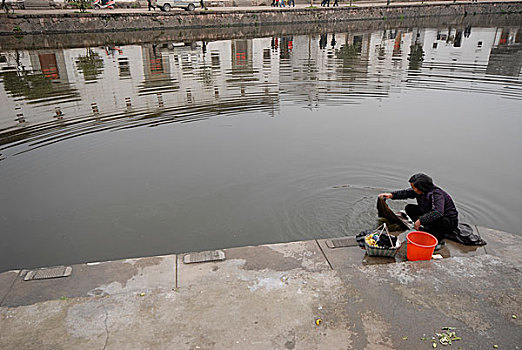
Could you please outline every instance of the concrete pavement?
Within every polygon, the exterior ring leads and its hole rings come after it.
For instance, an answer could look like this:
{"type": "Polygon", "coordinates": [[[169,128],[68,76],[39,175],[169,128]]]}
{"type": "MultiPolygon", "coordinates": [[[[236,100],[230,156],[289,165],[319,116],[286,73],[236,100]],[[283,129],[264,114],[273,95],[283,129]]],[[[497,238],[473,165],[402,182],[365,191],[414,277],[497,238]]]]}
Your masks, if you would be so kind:
{"type": "Polygon", "coordinates": [[[453,348],[472,349],[520,349],[522,342],[522,260],[519,241],[520,236],[479,227],[479,233],[488,243],[486,247],[471,248],[448,242],[442,253],[446,259],[421,262],[404,262],[404,251],[398,253],[396,259],[370,258],[350,239],[339,240],[341,247],[333,248],[332,239],[226,249],[226,260],[191,264],[183,263],[184,254],[75,265],[71,277],[33,281],[22,281],[26,271],[13,271],[0,274],[0,349],[432,349],[432,336],[442,332],[441,328],[451,326],[461,339],[453,343],[453,348]]]}

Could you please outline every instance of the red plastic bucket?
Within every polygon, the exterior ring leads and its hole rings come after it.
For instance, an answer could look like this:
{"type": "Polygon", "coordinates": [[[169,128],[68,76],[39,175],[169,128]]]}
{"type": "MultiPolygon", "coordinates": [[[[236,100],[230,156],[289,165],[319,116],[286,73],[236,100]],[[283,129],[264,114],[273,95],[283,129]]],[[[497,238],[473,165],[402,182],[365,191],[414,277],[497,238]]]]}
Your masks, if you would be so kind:
{"type": "Polygon", "coordinates": [[[430,260],[433,254],[435,248],[439,241],[432,235],[426,232],[420,231],[412,231],[407,234],[407,259],[411,261],[424,260],[430,260]]]}

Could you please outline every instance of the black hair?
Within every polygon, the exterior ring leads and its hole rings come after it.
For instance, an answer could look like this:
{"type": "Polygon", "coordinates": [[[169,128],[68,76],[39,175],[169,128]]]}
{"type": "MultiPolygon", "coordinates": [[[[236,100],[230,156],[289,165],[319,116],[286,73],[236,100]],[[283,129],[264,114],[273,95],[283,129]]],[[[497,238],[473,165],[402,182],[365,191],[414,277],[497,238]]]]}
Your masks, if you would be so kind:
{"type": "Polygon", "coordinates": [[[416,188],[425,193],[429,192],[434,186],[433,181],[431,177],[425,174],[421,173],[417,173],[417,174],[412,175],[409,180],[409,182],[413,184],[416,188]]]}

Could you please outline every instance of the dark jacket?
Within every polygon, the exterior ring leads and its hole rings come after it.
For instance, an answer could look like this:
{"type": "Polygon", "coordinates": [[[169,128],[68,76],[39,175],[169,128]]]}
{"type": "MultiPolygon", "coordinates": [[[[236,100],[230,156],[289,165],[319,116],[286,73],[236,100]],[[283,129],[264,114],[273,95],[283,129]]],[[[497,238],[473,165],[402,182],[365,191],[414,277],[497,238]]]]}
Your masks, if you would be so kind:
{"type": "Polygon", "coordinates": [[[416,198],[420,210],[422,214],[419,219],[422,225],[425,225],[444,216],[456,223],[458,222],[458,212],[450,195],[439,187],[433,186],[428,193],[417,194],[412,188],[392,192],[392,199],[411,199],[416,198]]]}

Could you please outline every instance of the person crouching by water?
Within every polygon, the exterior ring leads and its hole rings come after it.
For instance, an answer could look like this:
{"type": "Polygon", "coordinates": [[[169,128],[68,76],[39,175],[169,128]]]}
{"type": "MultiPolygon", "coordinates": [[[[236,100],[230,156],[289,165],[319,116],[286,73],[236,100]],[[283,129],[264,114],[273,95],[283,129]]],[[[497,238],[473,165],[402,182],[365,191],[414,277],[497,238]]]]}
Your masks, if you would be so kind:
{"type": "Polygon", "coordinates": [[[390,193],[381,193],[378,197],[395,200],[416,198],[418,205],[410,204],[406,205],[405,210],[407,214],[414,222],[414,229],[427,232],[435,236],[439,243],[436,249],[441,248],[444,244],[444,239],[447,234],[452,232],[458,225],[458,212],[454,203],[450,195],[442,189],[434,184],[432,178],[423,173],[419,173],[412,176],[409,180],[411,188],[402,190],[394,191],[390,193]]]}

